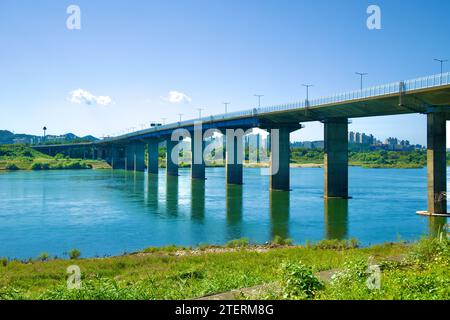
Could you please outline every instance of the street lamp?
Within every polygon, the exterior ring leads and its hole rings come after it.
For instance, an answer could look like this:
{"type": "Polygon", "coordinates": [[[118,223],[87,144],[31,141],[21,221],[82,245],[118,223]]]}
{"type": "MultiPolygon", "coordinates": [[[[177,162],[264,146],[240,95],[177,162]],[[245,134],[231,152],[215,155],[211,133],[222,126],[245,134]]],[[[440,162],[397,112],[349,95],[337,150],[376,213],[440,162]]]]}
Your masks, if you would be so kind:
{"type": "Polygon", "coordinates": [[[202,110],[205,110],[202,108],[197,108],[197,109],[199,113],[199,119],[203,118],[202,117],[202,110]]]}
{"type": "Polygon", "coordinates": [[[168,118],[161,118],[161,119],[163,123],[163,125],[165,125],[166,119],[168,118]]]}
{"type": "Polygon", "coordinates": [[[254,96],[258,98],[258,108],[260,108],[261,104],[261,97],[265,96],[260,94],[255,94],[254,96]]]}
{"type": "Polygon", "coordinates": [[[225,114],[227,114],[228,110],[228,105],[232,104],[229,102],[225,102],[223,103],[225,107],[225,114]]]}
{"type": "Polygon", "coordinates": [[[440,62],[440,84],[442,84],[443,68],[443,64],[446,62],[448,62],[448,60],[438,59],[434,59],[434,61],[440,62]]]}
{"type": "Polygon", "coordinates": [[[359,75],[360,77],[360,88],[362,91],[363,87],[363,77],[367,75],[368,75],[368,73],[364,73],[356,72],[355,74],[359,75]]]}
{"type": "Polygon", "coordinates": [[[303,85],[306,89],[306,106],[309,106],[309,88],[314,86],[311,84],[302,84],[302,87],[303,85]]]}
{"type": "Polygon", "coordinates": [[[179,122],[183,121],[182,120],[182,116],[184,115],[180,113],[178,114],[179,116],[179,122]]]}

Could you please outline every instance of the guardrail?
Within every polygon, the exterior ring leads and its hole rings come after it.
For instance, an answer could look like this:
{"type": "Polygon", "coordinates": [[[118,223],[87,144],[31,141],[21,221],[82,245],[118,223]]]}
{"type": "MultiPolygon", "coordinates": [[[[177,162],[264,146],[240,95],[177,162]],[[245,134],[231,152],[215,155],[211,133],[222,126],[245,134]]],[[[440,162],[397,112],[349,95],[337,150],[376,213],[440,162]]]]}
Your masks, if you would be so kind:
{"type": "Polygon", "coordinates": [[[224,120],[230,120],[238,118],[248,117],[275,112],[297,109],[303,109],[309,107],[324,105],[349,101],[392,94],[400,94],[402,90],[404,92],[442,86],[446,85],[450,85],[450,72],[439,74],[415,79],[371,87],[362,89],[324,97],[292,103],[252,109],[205,117],[197,119],[178,122],[142,130],[115,137],[104,138],[102,142],[125,139],[134,136],[158,131],[174,129],[194,125],[196,121],[207,122],[212,122],[224,120]]]}

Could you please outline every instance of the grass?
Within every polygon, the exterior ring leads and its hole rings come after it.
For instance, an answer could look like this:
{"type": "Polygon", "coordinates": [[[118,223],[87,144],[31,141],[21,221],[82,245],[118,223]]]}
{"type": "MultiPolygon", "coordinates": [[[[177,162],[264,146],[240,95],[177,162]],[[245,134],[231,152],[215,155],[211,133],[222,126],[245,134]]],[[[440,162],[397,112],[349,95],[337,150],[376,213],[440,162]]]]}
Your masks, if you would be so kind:
{"type": "Polygon", "coordinates": [[[138,253],[108,258],[68,260],[46,258],[23,262],[0,259],[0,299],[190,299],[216,293],[268,283],[300,283],[300,287],[308,288],[309,292],[305,295],[295,286],[284,290],[285,296],[281,293],[268,292],[259,298],[345,299],[450,298],[449,253],[449,242],[425,239],[416,244],[387,244],[366,248],[357,248],[353,241],[322,242],[305,246],[255,246],[242,239],[232,242],[232,248],[223,247],[219,250],[200,248],[195,249],[171,246],[163,248],[149,248],[138,253]],[[371,257],[376,257],[383,269],[382,290],[372,291],[367,290],[363,273],[371,257]],[[82,274],[82,290],[66,290],[67,267],[74,264],[80,267],[82,274]],[[343,274],[331,283],[320,285],[312,278],[311,273],[338,268],[343,274]],[[300,276],[289,282],[285,275],[290,273],[300,276]],[[389,257],[404,257],[408,259],[390,262],[389,257]],[[302,284],[303,279],[308,279],[310,283],[302,284]]]}
{"type": "Polygon", "coordinates": [[[19,170],[56,170],[79,169],[105,169],[110,167],[106,162],[94,160],[70,159],[58,154],[54,157],[52,157],[37,151],[25,145],[0,145],[0,170],[12,171],[19,170]]]}

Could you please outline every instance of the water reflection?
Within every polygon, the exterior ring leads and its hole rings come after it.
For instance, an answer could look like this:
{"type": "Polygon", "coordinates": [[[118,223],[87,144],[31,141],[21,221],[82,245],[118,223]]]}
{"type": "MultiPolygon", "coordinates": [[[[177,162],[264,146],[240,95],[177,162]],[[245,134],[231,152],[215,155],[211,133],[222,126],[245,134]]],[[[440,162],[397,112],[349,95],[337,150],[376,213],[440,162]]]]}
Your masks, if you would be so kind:
{"type": "Polygon", "coordinates": [[[191,182],[191,219],[200,223],[203,223],[205,218],[205,180],[196,180],[194,178],[191,182]]]}
{"type": "Polygon", "coordinates": [[[290,192],[274,191],[270,191],[270,208],[271,230],[271,234],[272,240],[276,235],[284,239],[289,238],[289,227],[290,205],[290,192]]]}
{"type": "Polygon", "coordinates": [[[242,229],[243,207],[243,186],[239,185],[226,185],[226,219],[228,235],[228,239],[237,239],[242,237],[242,229]]]}
{"type": "Polygon", "coordinates": [[[146,181],[145,190],[145,202],[147,206],[148,207],[157,210],[158,206],[159,188],[159,179],[157,175],[148,174],[146,181]]]}
{"type": "Polygon", "coordinates": [[[348,199],[325,199],[324,206],[325,238],[328,239],[337,239],[341,240],[346,238],[348,234],[348,199]]]}
{"type": "Polygon", "coordinates": [[[443,217],[439,217],[433,216],[431,217],[429,217],[429,232],[430,236],[435,237],[440,235],[445,228],[447,222],[447,218],[443,217]]]}
{"type": "Polygon", "coordinates": [[[166,210],[168,215],[177,215],[178,213],[178,200],[179,196],[178,195],[179,190],[178,185],[178,177],[176,176],[171,176],[167,175],[166,180],[166,210]]]}

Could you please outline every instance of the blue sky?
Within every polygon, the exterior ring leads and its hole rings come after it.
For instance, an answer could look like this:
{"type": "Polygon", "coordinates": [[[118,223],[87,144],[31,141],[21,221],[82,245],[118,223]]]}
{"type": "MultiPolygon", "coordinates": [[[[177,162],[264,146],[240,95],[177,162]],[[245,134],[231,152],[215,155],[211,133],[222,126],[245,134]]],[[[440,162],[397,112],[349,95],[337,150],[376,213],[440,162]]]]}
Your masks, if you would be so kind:
{"type": "MultiPolygon", "coordinates": [[[[46,125],[50,134],[72,132],[79,135],[92,134],[99,136],[117,133],[123,130],[167,118],[166,122],[177,121],[181,112],[184,119],[197,117],[199,107],[204,108],[203,115],[222,113],[224,108],[221,102],[230,101],[229,111],[253,108],[257,102],[253,94],[264,94],[261,105],[271,105],[305,99],[304,83],[315,84],[310,93],[311,98],[357,89],[360,81],[355,71],[369,72],[364,85],[369,86],[438,73],[440,68],[433,58],[450,58],[449,21],[450,1],[387,0],[297,1],[277,0],[164,0],[159,1],[53,0],[1,0],[0,5],[0,128],[22,133],[42,134],[41,128],[46,125]],[[367,7],[375,3],[381,8],[382,30],[370,30],[366,27],[367,7]],[[77,4],[81,10],[81,30],[66,29],[67,6],[77,4]],[[177,104],[168,97],[172,90],[187,96],[173,94],[172,100],[183,100],[177,104]]],[[[371,133],[382,139],[392,135],[425,145],[426,139],[425,115],[407,115],[353,120],[349,130],[371,133]]],[[[293,140],[323,139],[322,124],[308,122],[305,129],[293,135],[293,140]]]]}

